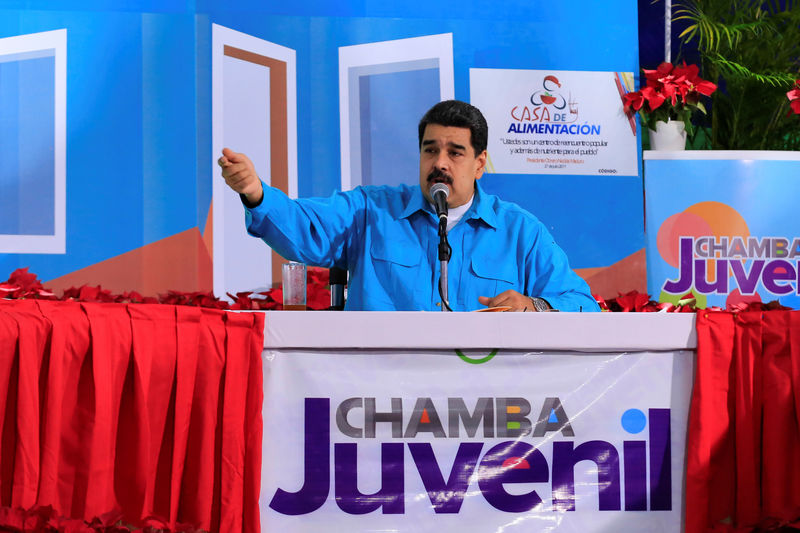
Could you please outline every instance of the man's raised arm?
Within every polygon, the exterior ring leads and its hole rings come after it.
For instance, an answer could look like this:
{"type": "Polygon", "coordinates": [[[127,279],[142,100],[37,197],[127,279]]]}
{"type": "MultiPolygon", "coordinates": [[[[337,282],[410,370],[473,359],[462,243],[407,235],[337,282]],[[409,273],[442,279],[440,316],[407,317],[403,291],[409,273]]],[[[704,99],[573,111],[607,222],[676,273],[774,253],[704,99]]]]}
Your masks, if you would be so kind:
{"type": "Polygon", "coordinates": [[[358,234],[364,220],[365,198],[360,191],[337,192],[327,198],[310,198],[292,199],[284,192],[261,181],[251,160],[244,154],[225,148],[218,162],[227,185],[234,191],[240,194],[244,205],[245,225],[248,233],[263,240],[284,258],[312,265],[328,267],[343,264],[351,233],[358,234]]]}

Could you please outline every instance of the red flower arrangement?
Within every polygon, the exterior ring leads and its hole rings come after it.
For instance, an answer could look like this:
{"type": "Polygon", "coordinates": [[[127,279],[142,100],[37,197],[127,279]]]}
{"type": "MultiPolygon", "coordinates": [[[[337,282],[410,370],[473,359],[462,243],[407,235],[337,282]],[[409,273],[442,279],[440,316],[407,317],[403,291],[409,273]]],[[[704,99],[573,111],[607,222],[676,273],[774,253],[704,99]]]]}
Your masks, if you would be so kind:
{"type": "MultiPolygon", "coordinates": [[[[242,292],[227,295],[233,303],[217,298],[212,292],[189,292],[169,291],[156,297],[143,296],[136,292],[124,292],[120,294],[113,294],[99,286],[94,287],[86,285],[66,289],[61,297],[57,297],[53,292],[45,288],[35,274],[28,272],[28,267],[15,270],[6,282],[0,282],[0,299],[23,299],[72,300],[85,302],[118,303],[154,303],[195,306],[201,307],[232,310],[282,310],[282,289],[278,287],[262,292],[242,292]]],[[[307,300],[308,309],[323,310],[330,306],[329,274],[327,269],[313,267],[308,269],[307,300]]]]}
{"type": "Polygon", "coordinates": [[[665,302],[656,302],[650,299],[649,295],[636,291],[632,291],[625,294],[621,294],[616,298],[607,300],[597,295],[594,296],[600,306],[602,311],[607,312],[697,312],[694,306],[695,300],[693,299],[681,300],[677,305],[665,302]]]}
{"type": "Polygon", "coordinates": [[[797,79],[792,89],[786,93],[787,98],[789,99],[790,103],[791,112],[787,114],[787,116],[791,115],[792,111],[795,114],[800,115],[800,79],[797,79]]]}
{"type": "MultiPolygon", "coordinates": [[[[51,291],[43,287],[36,275],[24,268],[15,270],[6,282],[0,283],[0,299],[24,299],[71,300],[87,302],[152,303],[193,306],[232,310],[282,310],[282,291],[280,287],[256,294],[264,298],[253,297],[254,292],[241,292],[234,295],[228,294],[233,303],[218,299],[210,292],[186,292],[170,291],[157,297],[144,297],[134,291],[115,295],[99,287],[82,286],[65,290],[62,296],[58,297],[51,291]]],[[[605,299],[597,295],[593,295],[604,312],[696,312],[694,299],[688,297],[677,304],[653,301],[648,294],[632,291],[611,299],[605,299]]],[[[307,308],[314,310],[328,309],[330,301],[329,274],[327,269],[312,267],[308,269],[307,308]]],[[[753,302],[738,304],[726,310],[736,312],[751,311],[790,310],[774,301],[769,303],[753,302]]],[[[724,311],[718,307],[711,307],[705,311],[724,311]]]]}
{"type": "Polygon", "coordinates": [[[696,300],[691,295],[687,295],[676,304],[665,302],[657,302],[650,299],[649,295],[635,291],[620,295],[616,298],[606,300],[598,295],[594,295],[603,312],[650,312],[693,313],[699,311],[726,311],[733,312],[758,311],[791,310],[791,308],[783,306],[777,300],[767,303],[759,302],[741,302],[730,306],[726,309],[714,306],[703,309],[695,308],[696,300]]]}
{"type": "Polygon", "coordinates": [[[654,70],[643,69],[646,79],[646,86],[639,91],[628,93],[623,96],[623,109],[630,116],[639,111],[642,125],[654,130],[657,121],[667,122],[677,120],[683,122],[688,133],[692,133],[691,116],[695,110],[706,113],[705,107],[701,101],[701,96],[709,96],[717,89],[717,85],[699,77],[699,68],[693,64],[688,66],[685,62],[681,65],[675,66],[668,62],[663,62],[654,70]]]}

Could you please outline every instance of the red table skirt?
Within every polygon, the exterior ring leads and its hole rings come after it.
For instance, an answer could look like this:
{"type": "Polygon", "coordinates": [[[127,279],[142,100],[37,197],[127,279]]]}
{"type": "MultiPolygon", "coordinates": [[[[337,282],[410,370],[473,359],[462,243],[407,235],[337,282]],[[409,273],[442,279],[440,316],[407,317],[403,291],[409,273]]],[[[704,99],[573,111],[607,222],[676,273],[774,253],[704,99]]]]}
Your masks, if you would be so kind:
{"type": "Polygon", "coordinates": [[[699,312],[697,318],[698,345],[696,374],[690,416],[687,448],[686,533],[712,531],[752,531],[754,527],[771,529],[796,523],[800,515],[800,311],[742,312],[741,313],[699,312]]]}
{"type": "MultiPolygon", "coordinates": [[[[119,508],[126,522],[139,526],[154,518],[172,528],[180,522],[210,531],[255,533],[260,530],[258,503],[261,463],[262,348],[264,315],[165,305],[80,303],[25,300],[0,302],[0,507],[27,508],[52,505],[58,515],[87,520],[119,508]]],[[[738,314],[700,311],[697,318],[698,352],[687,445],[686,532],[693,533],[793,524],[800,516],[800,311],[743,312],[738,314]]]]}
{"type": "Polygon", "coordinates": [[[230,312],[181,306],[134,304],[103,304],[24,300],[0,302],[0,507],[29,508],[51,504],[58,515],[88,520],[115,509],[121,510],[126,522],[140,526],[153,517],[173,528],[179,522],[210,531],[259,532],[258,500],[260,483],[262,426],[261,409],[263,392],[260,356],[263,345],[263,314],[230,312]]]}

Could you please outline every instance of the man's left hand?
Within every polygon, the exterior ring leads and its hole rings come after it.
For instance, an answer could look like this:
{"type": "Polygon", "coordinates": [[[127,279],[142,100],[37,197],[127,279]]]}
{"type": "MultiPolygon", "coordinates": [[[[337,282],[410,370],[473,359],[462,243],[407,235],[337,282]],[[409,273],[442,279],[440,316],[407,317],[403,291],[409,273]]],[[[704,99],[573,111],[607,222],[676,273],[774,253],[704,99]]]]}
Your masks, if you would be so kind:
{"type": "Polygon", "coordinates": [[[494,297],[479,296],[479,303],[488,307],[493,307],[508,306],[512,308],[508,311],[524,312],[522,311],[535,312],[536,309],[531,298],[513,290],[507,290],[494,297]]]}

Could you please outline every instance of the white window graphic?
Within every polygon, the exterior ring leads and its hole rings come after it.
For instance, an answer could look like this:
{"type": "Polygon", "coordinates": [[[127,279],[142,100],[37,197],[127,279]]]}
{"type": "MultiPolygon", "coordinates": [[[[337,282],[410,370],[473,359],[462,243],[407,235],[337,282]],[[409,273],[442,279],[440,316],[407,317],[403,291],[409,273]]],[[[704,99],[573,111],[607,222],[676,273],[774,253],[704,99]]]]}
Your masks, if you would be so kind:
{"type": "Polygon", "coordinates": [[[0,253],[66,254],[66,63],[67,29],[17,36],[0,39],[0,162],[0,253]]]}
{"type": "Polygon", "coordinates": [[[454,98],[454,83],[452,34],[440,34],[406,39],[377,42],[339,48],[341,167],[342,191],[361,185],[393,185],[403,183],[418,184],[418,160],[417,125],[423,113],[436,102],[454,98]]]}
{"type": "Polygon", "coordinates": [[[282,190],[292,197],[297,195],[296,61],[294,50],[214,24],[212,30],[212,133],[213,183],[212,187],[213,277],[214,293],[218,296],[241,291],[263,290],[280,281],[282,259],[261,241],[248,235],[244,223],[244,210],[238,195],[226,185],[221,177],[217,161],[224,147],[247,154],[253,162],[259,176],[267,184],[282,190]]]}

